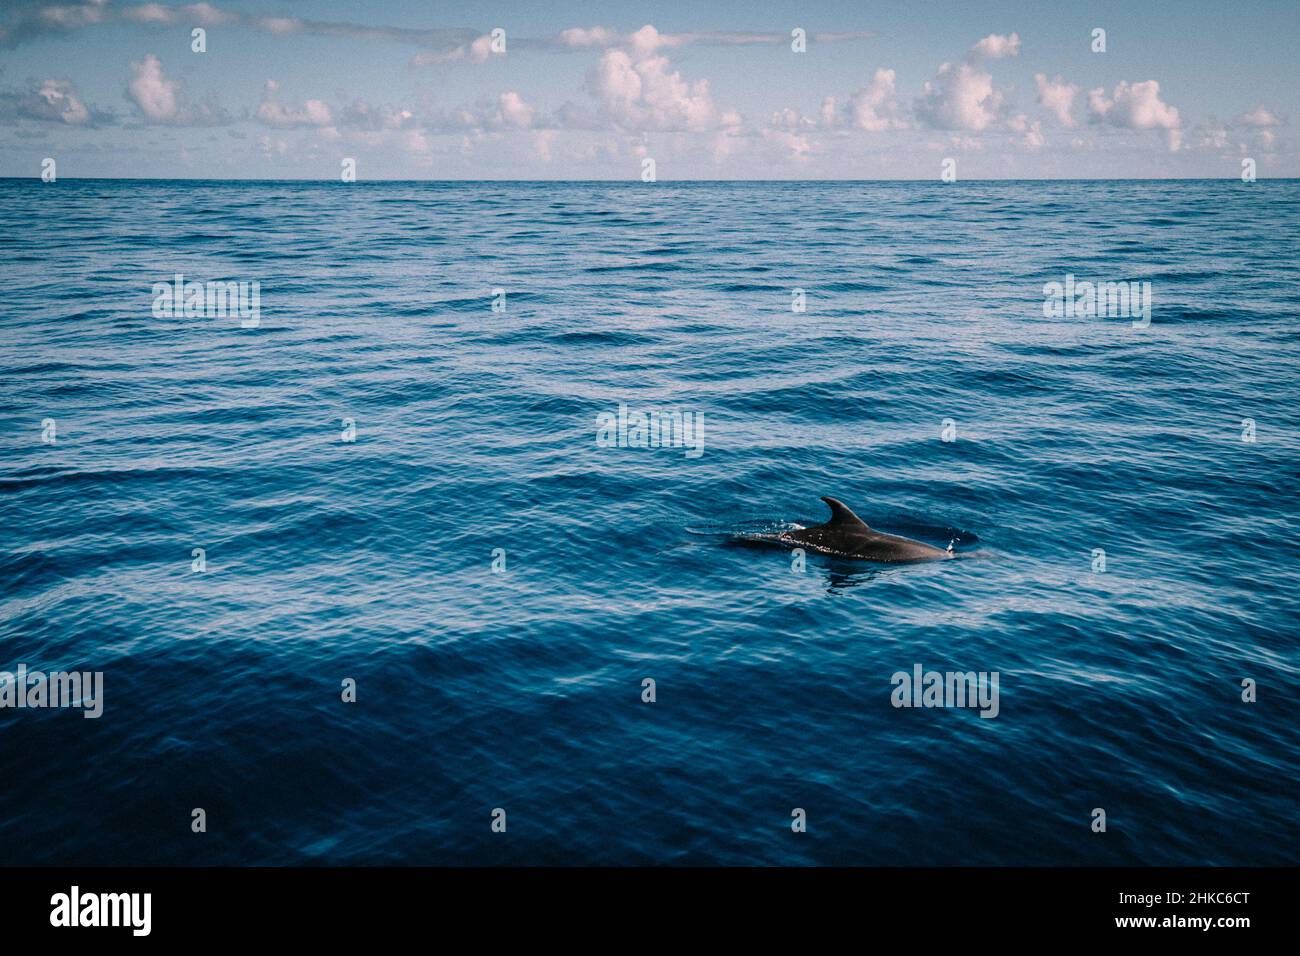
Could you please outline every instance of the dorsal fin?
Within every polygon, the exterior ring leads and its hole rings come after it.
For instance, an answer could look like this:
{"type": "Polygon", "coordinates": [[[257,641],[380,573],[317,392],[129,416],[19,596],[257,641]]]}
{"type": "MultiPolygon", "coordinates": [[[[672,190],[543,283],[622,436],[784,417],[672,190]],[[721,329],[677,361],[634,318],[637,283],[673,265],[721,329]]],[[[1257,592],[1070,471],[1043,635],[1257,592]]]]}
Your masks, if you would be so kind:
{"type": "Polygon", "coordinates": [[[841,502],[833,498],[824,496],[820,499],[827,504],[831,511],[831,519],[826,524],[840,530],[848,530],[852,528],[858,528],[870,530],[869,526],[863,521],[849,508],[841,502]]]}

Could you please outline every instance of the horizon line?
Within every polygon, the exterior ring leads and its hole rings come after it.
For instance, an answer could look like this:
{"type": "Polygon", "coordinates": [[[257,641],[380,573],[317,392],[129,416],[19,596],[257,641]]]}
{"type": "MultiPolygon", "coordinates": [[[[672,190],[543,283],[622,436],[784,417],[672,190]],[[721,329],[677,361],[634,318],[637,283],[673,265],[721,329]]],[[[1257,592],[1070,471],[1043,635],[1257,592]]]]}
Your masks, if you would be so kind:
{"type": "MultiPolygon", "coordinates": [[[[624,184],[649,186],[679,184],[773,184],[790,183],[803,184],[826,183],[936,183],[947,186],[963,183],[1061,183],[1084,182],[1241,182],[1240,176],[1206,177],[1070,177],[998,178],[978,177],[960,178],[949,184],[936,177],[872,179],[833,178],[804,179],[792,178],[768,179],[669,179],[646,182],[636,178],[608,178],[586,179],[561,178],[549,179],[463,178],[445,179],[374,178],[344,182],[338,178],[184,177],[90,176],[60,176],[53,181],[100,181],[157,183],[174,182],[237,183],[308,183],[350,186],[385,183],[480,184],[543,184],[624,184]]],[[[0,175],[0,181],[47,183],[38,174],[27,176],[0,175]]],[[[1254,181],[1300,181],[1298,176],[1259,177],[1254,181]]]]}

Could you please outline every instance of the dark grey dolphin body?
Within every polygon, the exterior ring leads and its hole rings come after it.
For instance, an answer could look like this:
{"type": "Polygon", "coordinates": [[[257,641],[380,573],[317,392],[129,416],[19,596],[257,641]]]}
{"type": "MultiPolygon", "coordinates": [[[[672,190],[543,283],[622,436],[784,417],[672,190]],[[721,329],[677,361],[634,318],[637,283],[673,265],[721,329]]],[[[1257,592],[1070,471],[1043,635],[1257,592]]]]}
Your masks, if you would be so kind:
{"type": "Polygon", "coordinates": [[[831,510],[831,519],[825,523],[804,529],[780,533],[777,538],[781,543],[835,556],[880,562],[898,563],[940,560],[952,557],[952,553],[908,538],[881,533],[873,530],[842,502],[829,497],[821,497],[831,510]]]}

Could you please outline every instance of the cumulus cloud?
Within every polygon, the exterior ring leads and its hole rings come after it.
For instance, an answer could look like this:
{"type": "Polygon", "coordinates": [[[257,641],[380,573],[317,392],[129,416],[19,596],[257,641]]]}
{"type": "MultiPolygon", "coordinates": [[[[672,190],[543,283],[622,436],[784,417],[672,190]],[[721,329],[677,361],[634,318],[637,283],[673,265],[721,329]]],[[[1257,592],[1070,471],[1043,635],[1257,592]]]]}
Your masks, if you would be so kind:
{"type": "Polygon", "coordinates": [[[812,144],[806,135],[782,129],[770,129],[762,130],[762,138],[766,141],[777,147],[789,157],[797,162],[806,161],[813,152],[812,144]]]}
{"type": "Polygon", "coordinates": [[[1104,87],[1095,88],[1089,92],[1088,108],[1093,122],[1105,123],[1120,128],[1138,130],[1166,130],[1170,151],[1176,151],[1180,148],[1182,123],[1178,108],[1161,101],[1158,81],[1151,80],[1132,84],[1120,80],[1110,97],[1106,95],[1104,87]]]}
{"type": "Polygon", "coordinates": [[[1032,121],[1024,132],[1022,139],[1022,143],[1027,149],[1036,150],[1042,147],[1045,143],[1045,138],[1042,133],[1040,121],[1032,121]]]}
{"type": "Polygon", "coordinates": [[[498,115],[502,126],[520,129],[526,129],[532,127],[534,111],[532,107],[527,104],[519,93],[514,91],[508,91],[501,94],[498,99],[498,115]]]}
{"type": "Polygon", "coordinates": [[[130,63],[131,77],[128,86],[129,94],[147,118],[156,122],[172,122],[179,116],[179,89],[177,83],[166,78],[160,60],[150,52],[142,61],[130,63]]]}
{"type": "Polygon", "coordinates": [[[606,117],[620,128],[636,130],[706,131],[738,126],[741,122],[738,114],[720,109],[713,100],[707,80],[689,82],[673,69],[667,58],[654,52],[662,45],[662,38],[653,26],[646,26],[634,34],[629,48],[614,48],[606,51],[588,76],[588,87],[599,102],[606,117]]]}
{"type": "Polygon", "coordinates": [[[401,134],[396,140],[413,152],[428,152],[423,148],[413,148],[411,144],[431,144],[429,136],[454,133],[474,138],[491,133],[556,129],[556,118],[541,114],[516,90],[505,91],[493,98],[483,98],[472,104],[441,110],[396,109],[385,105],[373,105],[359,98],[336,108],[319,99],[307,99],[301,106],[284,104],[278,100],[279,84],[268,80],[262,100],[253,117],[259,122],[273,129],[314,129],[329,139],[340,138],[344,131],[358,134],[370,143],[383,142],[387,134],[401,134]]]}
{"type": "Polygon", "coordinates": [[[32,85],[27,91],[0,93],[0,118],[15,120],[22,119],[84,127],[92,122],[92,114],[71,83],[67,80],[47,79],[32,85]]]}
{"type": "Polygon", "coordinates": [[[850,96],[849,106],[852,125],[856,128],[871,132],[902,128],[905,124],[899,119],[895,84],[896,74],[892,69],[878,68],[868,86],[850,96]]]}
{"type": "Polygon", "coordinates": [[[1194,130],[1196,137],[1194,145],[1202,148],[1217,149],[1225,149],[1229,144],[1229,134],[1226,127],[1211,119],[1200,123],[1194,130]]]}
{"type": "Polygon", "coordinates": [[[272,140],[268,135],[262,135],[257,139],[256,146],[259,152],[264,156],[285,155],[289,147],[288,142],[282,139],[278,140],[272,140]]]}
{"type": "Polygon", "coordinates": [[[937,129],[980,132],[996,125],[1001,113],[1003,93],[995,88],[989,74],[968,63],[963,63],[955,67],[949,63],[943,63],[934,81],[925,83],[922,96],[914,102],[914,112],[922,123],[937,129]]]}
{"type": "Polygon", "coordinates": [[[545,163],[551,162],[553,158],[552,150],[557,134],[552,130],[541,130],[533,133],[533,140],[534,153],[539,160],[545,163]]]}
{"type": "Polygon", "coordinates": [[[769,123],[769,129],[793,131],[816,129],[817,125],[815,121],[802,115],[799,111],[787,107],[772,114],[769,123]]]}
{"type": "Polygon", "coordinates": [[[631,34],[625,40],[626,45],[630,47],[636,57],[641,58],[647,57],[654,53],[661,48],[672,48],[682,44],[684,38],[677,36],[662,34],[652,25],[647,24],[631,34]]]}
{"type": "Polygon", "coordinates": [[[147,3],[129,8],[123,11],[124,18],[141,23],[170,23],[174,12],[170,8],[158,3],[147,3]]]}
{"type": "Polygon", "coordinates": [[[988,59],[999,59],[1018,56],[1021,43],[1018,33],[1013,32],[1009,35],[1003,35],[991,34],[979,41],[971,48],[970,52],[973,57],[988,59]]]}
{"type": "Polygon", "coordinates": [[[824,98],[820,108],[820,120],[822,125],[828,127],[837,125],[838,119],[838,100],[836,96],[829,95],[824,98]]]}
{"type": "Polygon", "coordinates": [[[34,97],[34,104],[41,108],[32,112],[40,112],[51,118],[67,124],[78,125],[88,122],[90,118],[90,112],[81,100],[70,82],[48,79],[41,84],[34,97]]]}
{"type": "MultiPolygon", "coordinates": [[[[1007,120],[1004,110],[1005,92],[994,85],[992,76],[984,68],[983,61],[1019,56],[1021,41],[1018,32],[1007,35],[990,34],[974,44],[963,63],[942,63],[934,79],[925,83],[921,95],[913,101],[913,114],[920,125],[935,129],[977,133],[1007,126],[1017,132],[1027,132],[1027,119],[1022,116],[1007,120]]],[[[964,136],[963,148],[977,141],[964,136]]]]}
{"type": "Polygon", "coordinates": [[[492,36],[485,34],[475,38],[470,42],[443,52],[430,52],[418,54],[412,59],[412,64],[418,66],[465,61],[476,63],[485,62],[492,53],[492,36]]]}
{"type": "Polygon", "coordinates": [[[477,134],[529,130],[536,128],[552,128],[553,120],[539,115],[518,91],[505,91],[492,100],[484,99],[472,105],[459,107],[446,111],[432,112],[415,118],[416,125],[430,133],[456,133],[477,134]]]}
{"type": "Polygon", "coordinates": [[[1035,79],[1038,95],[1037,100],[1038,104],[1053,114],[1062,126],[1071,128],[1075,125],[1071,112],[1074,99],[1080,88],[1073,84],[1067,83],[1059,76],[1050,82],[1043,73],[1037,73],[1035,79]]]}
{"type": "Polygon", "coordinates": [[[357,99],[338,110],[338,126],[373,132],[404,129],[414,124],[416,119],[415,114],[409,109],[395,109],[391,107],[373,105],[357,99]]]}
{"type": "Polygon", "coordinates": [[[1261,104],[1239,118],[1241,124],[1251,127],[1260,128],[1273,127],[1282,125],[1281,119],[1261,104]]]}
{"type": "Polygon", "coordinates": [[[334,125],[333,114],[329,106],[319,99],[309,99],[300,107],[287,106],[277,101],[275,97],[279,87],[275,81],[267,79],[262,100],[255,114],[256,119],[264,125],[275,128],[315,127],[322,128],[334,125]]]}
{"type": "Polygon", "coordinates": [[[230,120],[223,111],[208,105],[188,106],[184,103],[180,84],[166,76],[161,61],[153,53],[148,53],[142,60],[129,63],[131,76],[127,88],[128,98],[134,102],[147,122],[158,124],[197,126],[216,125],[230,120]]]}
{"type": "Polygon", "coordinates": [[[844,97],[829,95],[824,97],[816,117],[805,117],[797,111],[788,108],[773,115],[769,126],[774,129],[797,130],[850,128],[870,132],[878,132],[908,128],[909,124],[903,117],[896,91],[896,73],[893,69],[877,68],[867,85],[844,97]]]}

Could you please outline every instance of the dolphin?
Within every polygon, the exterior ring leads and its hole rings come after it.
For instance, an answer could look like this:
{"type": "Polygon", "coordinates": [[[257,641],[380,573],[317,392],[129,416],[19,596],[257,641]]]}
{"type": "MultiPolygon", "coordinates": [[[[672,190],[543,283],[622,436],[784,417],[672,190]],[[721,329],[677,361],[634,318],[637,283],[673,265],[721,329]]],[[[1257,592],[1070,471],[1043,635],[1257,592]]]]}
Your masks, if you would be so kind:
{"type": "Polygon", "coordinates": [[[941,560],[953,557],[953,553],[907,538],[878,532],[872,529],[842,502],[830,497],[821,497],[831,510],[831,519],[825,523],[804,529],[780,533],[775,540],[786,545],[804,548],[828,555],[879,562],[900,563],[941,560]]]}

